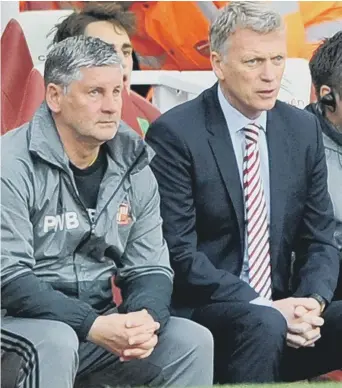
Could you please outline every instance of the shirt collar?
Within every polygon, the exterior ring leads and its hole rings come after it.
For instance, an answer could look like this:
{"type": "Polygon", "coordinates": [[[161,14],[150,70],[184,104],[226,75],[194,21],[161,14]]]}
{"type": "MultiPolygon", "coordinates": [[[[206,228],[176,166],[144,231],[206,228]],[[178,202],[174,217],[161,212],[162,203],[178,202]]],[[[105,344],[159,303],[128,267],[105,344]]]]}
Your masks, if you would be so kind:
{"type": "Polygon", "coordinates": [[[227,124],[228,128],[231,133],[235,133],[239,131],[252,122],[261,127],[266,133],[267,112],[263,111],[257,119],[253,121],[245,116],[231,105],[224,96],[220,84],[218,87],[218,97],[222,111],[223,111],[227,124]]]}

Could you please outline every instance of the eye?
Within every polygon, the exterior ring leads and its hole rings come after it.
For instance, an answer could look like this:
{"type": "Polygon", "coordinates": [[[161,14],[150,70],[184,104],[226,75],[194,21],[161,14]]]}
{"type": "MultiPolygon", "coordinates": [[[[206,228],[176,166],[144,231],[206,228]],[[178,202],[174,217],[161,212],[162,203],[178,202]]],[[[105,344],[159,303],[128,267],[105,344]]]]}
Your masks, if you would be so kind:
{"type": "Polygon", "coordinates": [[[245,61],[245,62],[247,65],[248,66],[253,67],[263,63],[264,61],[264,59],[262,58],[252,58],[250,59],[245,61]]]}
{"type": "Polygon", "coordinates": [[[93,89],[89,91],[89,95],[93,97],[94,97],[98,96],[99,92],[99,90],[97,89],[93,89]]]}
{"type": "Polygon", "coordinates": [[[273,59],[274,62],[278,63],[282,63],[284,59],[284,57],[280,55],[279,55],[274,58],[273,59]]]}
{"type": "Polygon", "coordinates": [[[121,89],[120,88],[116,88],[115,90],[114,88],[113,94],[115,97],[121,95],[121,89]]]}
{"type": "Polygon", "coordinates": [[[128,57],[131,56],[132,52],[131,50],[127,50],[123,51],[123,53],[124,57],[128,57]]]}

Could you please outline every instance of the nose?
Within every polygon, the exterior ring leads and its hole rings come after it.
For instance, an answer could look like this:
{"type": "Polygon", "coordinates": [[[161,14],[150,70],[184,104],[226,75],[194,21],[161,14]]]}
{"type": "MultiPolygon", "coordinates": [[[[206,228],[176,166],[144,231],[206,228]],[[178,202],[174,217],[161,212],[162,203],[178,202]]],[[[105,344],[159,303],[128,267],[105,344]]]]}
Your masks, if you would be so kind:
{"type": "Polygon", "coordinates": [[[267,82],[271,82],[275,80],[276,78],[276,69],[274,64],[270,61],[265,61],[263,65],[263,67],[261,75],[263,81],[267,82]]]}
{"type": "Polygon", "coordinates": [[[121,94],[117,96],[113,96],[112,94],[105,95],[102,101],[102,111],[109,114],[115,114],[119,112],[121,112],[122,103],[122,99],[121,94]]]}

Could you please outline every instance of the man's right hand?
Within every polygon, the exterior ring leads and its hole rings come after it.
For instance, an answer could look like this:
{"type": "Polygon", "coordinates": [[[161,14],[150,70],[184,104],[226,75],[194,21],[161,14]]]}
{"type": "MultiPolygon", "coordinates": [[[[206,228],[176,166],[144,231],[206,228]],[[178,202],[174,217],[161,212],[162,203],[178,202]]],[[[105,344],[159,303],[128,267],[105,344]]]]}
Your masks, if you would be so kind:
{"type": "Polygon", "coordinates": [[[145,309],[141,311],[124,314],[118,314],[116,313],[104,316],[99,316],[94,322],[88,334],[88,340],[118,355],[123,359],[126,359],[125,355],[125,351],[129,353],[129,358],[144,358],[144,356],[151,354],[157,343],[157,337],[155,333],[159,328],[159,323],[155,322],[145,309]],[[140,347],[143,348],[139,351],[136,349],[140,347]]]}
{"type": "Polygon", "coordinates": [[[278,310],[283,315],[287,322],[288,327],[287,340],[287,345],[294,348],[313,346],[316,341],[320,338],[320,328],[325,321],[321,318],[316,316],[315,312],[317,308],[317,301],[311,298],[288,298],[272,302],[272,306],[278,310]],[[303,314],[297,314],[301,310],[303,314]]]}

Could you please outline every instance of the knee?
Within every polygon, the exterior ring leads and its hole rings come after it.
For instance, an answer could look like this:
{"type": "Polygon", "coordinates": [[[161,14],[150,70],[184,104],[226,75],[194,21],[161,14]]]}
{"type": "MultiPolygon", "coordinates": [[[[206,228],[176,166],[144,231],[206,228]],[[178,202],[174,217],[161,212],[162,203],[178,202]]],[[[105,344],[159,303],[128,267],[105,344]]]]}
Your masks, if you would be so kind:
{"type": "Polygon", "coordinates": [[[261,306],[255,306],[251,312],[248,317],[250,324],[250,328],[253,333],[253,336],[258,338],[264,342],[265,346],[269,343],[272,344],[281,343],[285,340],[287,331],[287,323],[285,319],[281,313],[277,310],[273,308],[261,306]]]}
{"type": "Polygon", "coordinates": [[[172,335],[173,339],[177,345],[178,350],[184,354],[195,353],[197,357],[202,358],[207,358],[208,361],[213,359],[213,355],[214,343],[213,337],[210,331],[206,328],[192,321],[187,319],[177,318],[173,318],[173,326],[172,331],[175,335],[172,335]]]}
{"type": "Polygon", "coordinates": [[[194,345],[198,352],[204,352],[208,355],[213,355],[214,343],[213,337],[211,332],[203,326],[190,320],[185,320],[187,321],[183,323],[184,327],[184,336],[186,337],[185,346],[191,349],[194,345]]]}
{"type": "Polygon", "coordinates": [[[74,330],[68,325],[64,323],[55,321],[51,321],[47,320],[44,324],[44,336],[42,332],[41,340],[37,346],[40,349],[56,358],[61,357],[65,359],[66,358],[74,357],[78,355],[79,340],[74,330]]]}

